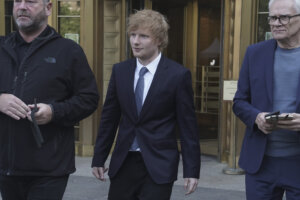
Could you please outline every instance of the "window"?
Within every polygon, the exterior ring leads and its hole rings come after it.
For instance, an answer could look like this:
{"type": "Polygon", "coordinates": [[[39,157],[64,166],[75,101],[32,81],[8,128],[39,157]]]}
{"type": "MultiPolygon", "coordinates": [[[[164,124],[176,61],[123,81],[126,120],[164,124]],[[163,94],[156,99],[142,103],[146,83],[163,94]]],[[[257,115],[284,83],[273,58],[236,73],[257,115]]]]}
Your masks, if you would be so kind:
{"type": "Polygon", "coordinates": [[[271,38],[271,35],[269,26],[267,18],[269,13],[268,10],[268,4],[269,0],[259,0],[258,16],[258,20],[257,37],[257,42],[266,40],[271,38]]]}
{"type": "Polygon", "coordinates": [[[79,44],[80,42],[80,1],[74,0],[58,0],[58,31],[63,37],[68,38],[73,40],[79,44]]]}
{"type": "Polygon", "coordinates": [[[16,30],[16,29],[13,18],[13,0],[5,0],[5,34],[7,35],[12,32],[16,30]]]}
{"type": "MultiPolygon", "coordinates": [[[[80,1],[76,0],[58,0],[57,3],[57,7],[58,13],[57,18],[58,16],[58,24],[57,29],[60,34],[64,37],[72,40],[79,44],[80,44],[80,1]]],[[[78,123],[74,126],[75,136],[75,141],[79,141],[80,140],[79,131],[79,123],[78,123]]]]}

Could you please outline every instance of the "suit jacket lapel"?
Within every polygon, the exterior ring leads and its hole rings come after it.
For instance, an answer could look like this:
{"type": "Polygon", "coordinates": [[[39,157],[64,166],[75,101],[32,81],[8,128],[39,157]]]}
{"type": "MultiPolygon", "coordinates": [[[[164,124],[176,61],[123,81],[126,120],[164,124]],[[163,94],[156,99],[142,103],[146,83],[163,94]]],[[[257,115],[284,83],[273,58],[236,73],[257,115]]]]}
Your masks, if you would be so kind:
{"type": "Polygon", "coordinates": [[[264,51],[266,52],[264,61],[261,66],[265,69],[265,78],[267,90],[267,95],[269,100],[271,104],[272,107],[273,105],[273,85],[274,67],[274,62],[275,52],[277,45],[276,41],[274,40],[271,44],[269,48],[271,48],[264,51]]]}
{"type": "Polygon", "coordinates": [[[136,59],[132,59],[130,63],[129,69],[128,72],[128,77],[129,77],[127,86],[126,87],[127,92],[128,96],[128,104],[133,112],[134,113],[134,117],[136,118],[138,117],[137,113],[137,109],[136,105],[134,89],[134,81],[135,75],[136,63],[136,59]]]}
{"type": "Polygon", "coordinates": [[[151,106],[153,100],[157,98],[156,95],[159,90],[159,87],[161,80],[162,82],[165,77],[165,76],[164,72],[167,67],[165,64],[165,59],[163,55],[162,55],[156,71],[154,76],[150,87],[143,105],[140,115],[140,119],[145,115],[151,106]]]}
{"type": "Polygon", "coordinates": [[[296,102],[296,112],[299,113],[300,108],[299,110],[300,100],[300,78],[299,76],[298,85],[297,91],[296,102]]]}

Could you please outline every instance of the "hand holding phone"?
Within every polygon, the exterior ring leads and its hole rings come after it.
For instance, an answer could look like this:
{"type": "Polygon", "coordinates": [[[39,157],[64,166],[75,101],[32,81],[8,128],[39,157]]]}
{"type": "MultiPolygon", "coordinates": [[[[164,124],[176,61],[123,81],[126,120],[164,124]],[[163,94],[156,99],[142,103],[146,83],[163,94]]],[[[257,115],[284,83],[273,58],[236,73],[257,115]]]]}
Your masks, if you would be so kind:
{"type": "Polygon", "coordinates": [[[265,116],[266,121],[269,122],[273,123],[276,122],[280,120],[292,120],[293,118],[293,116],[289,114],[280,114],[280,111],[275,111],[277,112],[273,112],[266,115],[265,116]]]}

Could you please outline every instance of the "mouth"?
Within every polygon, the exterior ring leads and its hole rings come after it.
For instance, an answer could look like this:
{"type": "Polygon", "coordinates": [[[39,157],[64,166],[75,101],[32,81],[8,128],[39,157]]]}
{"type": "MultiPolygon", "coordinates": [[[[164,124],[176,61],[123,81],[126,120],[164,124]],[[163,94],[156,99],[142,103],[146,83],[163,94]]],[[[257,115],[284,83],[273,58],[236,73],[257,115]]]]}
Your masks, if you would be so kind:
{"type": "Polygon", "coordinates": [[[281,34],[286,32],[286,30],[272,30],[273,33],[277,34],[281,34]]]}
{"type": "Polygon", "coordinates": [[[30,16],[26,15],[18,15],[18,17],[27,17],[28,18],[30,16]]]}
{"type": "Polygon", "coordinates": [[[22,10],[18,12],[17,15],[18,18],[30,18],[30,16],[26,13],[28,12],[22,10]]]}
{"type": "Polygon", "coordinates": [[[16,18],[18,19],[22,19],[20,20],[25,19],[29,19],[30,17],[26,15],[20,15],[16,18]]]}
{"type": "Polygon", "coordinates": [[[272,30],[279,31],[285,31],[285,29],[274,29],[272,30]]]}
{"type": "Polygon", "coordinates": [[[133,48],[134,51],[138,52],[142,50],[142,48],[133,48]]]}

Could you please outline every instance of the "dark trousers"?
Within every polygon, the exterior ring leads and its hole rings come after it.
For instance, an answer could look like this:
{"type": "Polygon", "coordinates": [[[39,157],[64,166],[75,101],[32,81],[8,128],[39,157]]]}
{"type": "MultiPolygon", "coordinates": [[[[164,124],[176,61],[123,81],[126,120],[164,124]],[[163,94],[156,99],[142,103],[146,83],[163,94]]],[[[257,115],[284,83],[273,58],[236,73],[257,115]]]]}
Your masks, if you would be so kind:
{"type": "Polygon", "coordinates": [[[64,176],[60,177],[50,177],[28,176],[6,176],[0,175],[0,189],[1,195],[3,200],[61,200],[65,191],[68,181],[69,175],[64,176]]]}
{"type": "Polygon", "coordinates": [[[247,200],[282,200],[284,192],[286,192],[286,200],[300,200],[300,156],[284,157],[273,157],[265,156],[261,168],[258,173],[254,174],[246,174],[246,192],[247,200]]]}
{"type": "Polygon", "coordinates": [[[109,191],[108,200],[169,200],[172,192],[173,183],[161,184],[157,184],[153,181],[148,173],[141,155],[139,152],[129,152],[128,155],[121,168],[118,172],[115,177],[111,178],[110,181],[111,182],[109,191]]]}

